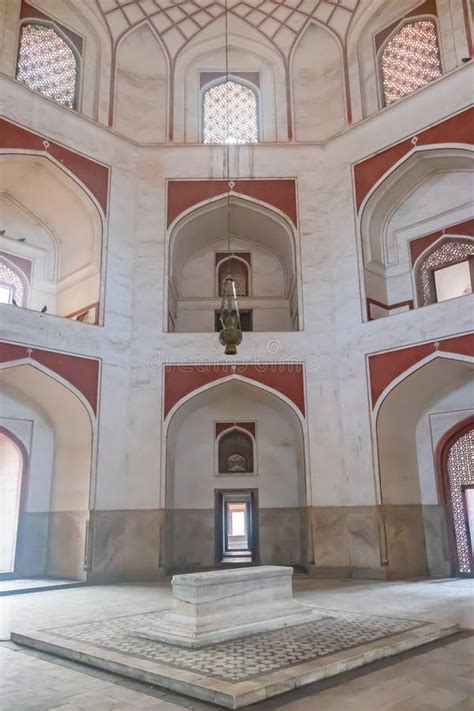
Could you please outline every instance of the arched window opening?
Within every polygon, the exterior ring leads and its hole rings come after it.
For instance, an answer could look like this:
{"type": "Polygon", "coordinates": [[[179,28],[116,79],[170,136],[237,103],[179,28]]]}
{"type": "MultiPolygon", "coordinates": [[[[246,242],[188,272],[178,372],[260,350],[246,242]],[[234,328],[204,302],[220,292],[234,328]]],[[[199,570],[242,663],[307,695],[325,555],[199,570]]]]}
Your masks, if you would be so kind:
{"type": "Polygon", "coordinates": [[[26,301],[26,286],[23,280],[15,268],[4,259],[0,257],[0,303],[9,304],[13,304],[20,307],[25,305],[26,301]]]}
{"type": "Polygon", "coordinates": [[[15,566],[15,556],[19,514],[23,464],[23,456],[19,448],[10,437],[0,431],[0,574],[13,573],[15,566]]]}
{"type": "Polygon", "coordinates": [[[425,19],[405,24],[387,43],[381,57],[381,66],[383,82],[383,91],[385,104],[389,105],[396,102],[431,82],[442,75],[439,51],[438,38],[435,21],[425,19]]]}
{"type": "Polygon", "coordinates": [[[253,473],[254,469],[253,442],[252,437],[239,429],[233,428],[222,436],[219,440],[218,449],[218,465],[219,473],[226,474],[253,473]]]}
{"type": "Polygon", "coordinates": [[[240,259],[234,257],[230,257],[225,259],[219,264],[218,275],[219,296],[224,296],[225,282],[229,275],[230,274],[234,279],[237,296],[249,296],[249,281],[248,266],[240,259]]]}
{"type": "Polygon", "coordinates": [[[259,141],[258,120],[258,100],[256,91],[245,85],[232,80],[228,80],[213,86],[204,91],[202,103],[203,127],[203,143],[221,143],[238,144],[255,143],[259,141]]]}
{"type": "Polygon", "coordinates": [[[417,293],[418,305],[423,306],[468,294],[473,292],[474,270],[474,240],[466,240],[454,238],[447,238],[430,251],[422,258],[415,268],[415,280],[417,293]]]}
{"type": "Polygon", "coordinates": [[[32,89],[52,99],[65,106],[72,108],[76,106],[78,84],[79,64],[76,54],[67,40],[53,27],[35,22],[22,25],[21,30],[16,78],[32,89]]]}
{"type": "Polygon", "coordinates": [[[470,574],[474,573],[473,562],[474,516],[474,426],[460,435],[450,446],[446,460],[446,470],[449,486],[459,572],[463,574],[470,574]]]}

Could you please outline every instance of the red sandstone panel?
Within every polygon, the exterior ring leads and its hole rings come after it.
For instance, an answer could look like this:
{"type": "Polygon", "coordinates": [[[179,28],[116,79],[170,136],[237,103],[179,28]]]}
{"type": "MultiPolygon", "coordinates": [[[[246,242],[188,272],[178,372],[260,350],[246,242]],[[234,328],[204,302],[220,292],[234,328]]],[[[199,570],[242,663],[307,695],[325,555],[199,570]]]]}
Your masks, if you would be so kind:
{"type": "MultiPolygon", "coordinates": [[[[224,180],[170,180],[168,183],[167,200],[168,226],[175,220],[177,216],[194,205],[220,195],[227,194],[228,190],[228,182],[224,180]]],[[[282,180],[235,180],[234,193],[243,194],[274,206],[289,217],[297,225],[296,194],[296,184],[294,179],[282,180]]]]}
{"type": "Polygon", "coordinates": [[[174,405],[182,398],[205,385],[233,374],[242,376],[263,384],[280,392],[293,402],[304,415],[305,410],[303,364],[261,363],[257,365],[248,364],[232,365],[223,364],[187,365],[166,365],[164,369],[164,417],[166,417],[174,405]]]}
{"type": "MultiPolygon", "coordinates": [[[[376,405],[377,400],[388,385],[406,370],[424,358],[434,353],[436,349],[433,340],[431,342],[369,356],[369,374],[372,402],[372,406],[376,405]]],[[[440,340],[438,348],[440,351],[449,352],[465,355],[474,356],[474,333],[440,340]]]]}
{"type": "Polygon", "coordinates": [[[236,426],[249,432],[255,437],[255,422],[226,421],[228,422],[215,422],[215,433],[216,439],[220,433],[229,429],[236,426]]]}
{"type": "Polygon", "coordinates": [[[405,19],[422,15],[428,15],[437,16],[436,0],[427,0],[410,11],[405,14],[400,16],[397,20],[384,29],[375,36],[375,46],[377,52],[385,40],[400,23],[404,19],[405,19]]]}
{"type": "Polygon", "coordinates": [[[215,266],[221,261],[228,258],[230,254],[235,255],[247,262],[251,266],[251,252],[232,251],[231,253],[227,252],[215,252],[215,266]]]}
{"type": "Polygon", "coordinates": [[[30,357],[45,366],[65,379],[84,395],[91,405],[94,412],[97,413],[99,374],[100,364],[99,360],[56,352],[33,348],[31,353],[27,353],[31,347],[27,345],[19,345],[0,342],[0,362],[14,361],[30,357]]]}
{"type": "MultiPolygon", "coordinates": [[[[47,139],[50,144],[47,152],[55,158],[77,177],[92,193],[97,199],[105,214],[107,213],[108,195],[109,169],[105,166],[70,150],[47,139]]],[[[0,119],[0,148],[9,149],[7,148],[40,151],[45,151],[43,144],[45,137],[31,132],[4,119],[0,119]]]]}
{"type": "MultiPolygon", "coordinates": [[[[409,244],[412,266],[420,254],[429,246],[442,236],[443,231],[438,231],[411,241],[409,244]]],[[[444,231],[450,234],[465,235],[474,236],[474,219],[447,227],[444,231]]]]}
{"type": "MultiPolygon", "coordinates": [[[[375,183],[396,163],[413,148],[411,137],[359,163],[354,166],[354,175],[357,209],[359,209],[363,200],[375,183]]],[[[426,130],[415,134],[418,138],[417,146],[441,143],[459,143],[470,144],[474,143],[474,109],[470,108],[426,130]]]]}
{"type": "MultiPolygon", "coordinates": [[[[53,21],[52,18],[43,13],[23,0],[21,7],[20,16],[21,20],[28,18],[35,18],[49,21],[53,21]]],[[[60,23],[54,21],[55,24],[69,37],[76,47],[81,55],[82,54],[83,46],[83,39],[81,36],[70,30],[60,23]]]]}

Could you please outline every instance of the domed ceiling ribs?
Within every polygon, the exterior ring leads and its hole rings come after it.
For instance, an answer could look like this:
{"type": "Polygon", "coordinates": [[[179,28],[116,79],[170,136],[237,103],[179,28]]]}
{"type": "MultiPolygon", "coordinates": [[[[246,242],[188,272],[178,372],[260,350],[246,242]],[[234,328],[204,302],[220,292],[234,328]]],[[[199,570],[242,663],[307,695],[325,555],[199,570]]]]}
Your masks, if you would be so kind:
{"type": "MultiPolygon", "coordinates": [[[[224,0],[96,0],[109,28],[114,41],[131,28],[147,19],[160,36],[168,51],[170,57],[176,57],[182,47],[202,30],[219,18],[225,16],[224,0]]],[[[243,0],[229,0],[229,13],[255,27],[286,56],[290,53],[296,40],[309,19],[314,19],[332,29],[343,43],[353,15],[361,0],[243,0]]]]}
{"type": "MultiPolygon", "coordinates": [[[[133,28],[147,21],[159,36],[169,59],[171,78],[174,71],[174,64],[181,50],[202,31],[225,14],[224,0],[95,0],[107,24],[115,50],[120,39],[133,28]]],[[[229,15],[238,18],[257,30],[272,43],[282,57],[286,68],[288,85],[289,61],[292,50],[309,20],[313,19],[326,27],[339,38],[343,47],[352,18],[361,0],[229,0],[229,15]]],[[[289,127],[289,138],[292,133],[289,127]]]]}

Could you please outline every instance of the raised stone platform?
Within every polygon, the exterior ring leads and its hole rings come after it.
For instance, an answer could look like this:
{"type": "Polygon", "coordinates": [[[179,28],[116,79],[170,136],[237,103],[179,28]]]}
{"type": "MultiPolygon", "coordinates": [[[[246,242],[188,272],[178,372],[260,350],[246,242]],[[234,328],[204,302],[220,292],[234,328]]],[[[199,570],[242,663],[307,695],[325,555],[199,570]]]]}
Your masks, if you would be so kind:
{"type": "Polygon", "coordinates": [[[274,566],[260,566],[256,567],[178,575],[172,578],[172,609],[154,624],[136,632],[138,636],[153,640],[190,648],[198,648],[215,643],[239,638],[260,632],[274,630],[316,620],[317,614],[315,610],[300,603],[293,598],[292,583],[292,567],[274,566]]]}
{"type": "Polygon", "coordinates": [[[188,649],[137,637],[134,630],[156,627],[164,613],[153,612],[34,632],[11,633],[15,642],[59,656],[184,694],[228,708],[236,709],[402,652],[456,633],[459,625],[440,626],[420,621],[366,615],[314,608],[315,621],[220,643],[201,649],[188,649]]]}

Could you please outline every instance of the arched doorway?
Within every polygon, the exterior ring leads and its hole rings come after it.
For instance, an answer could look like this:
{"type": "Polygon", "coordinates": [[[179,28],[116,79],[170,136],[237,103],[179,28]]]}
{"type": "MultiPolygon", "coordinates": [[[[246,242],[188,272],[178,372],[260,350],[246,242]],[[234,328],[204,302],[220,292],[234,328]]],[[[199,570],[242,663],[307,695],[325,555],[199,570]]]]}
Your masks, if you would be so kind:
{"type": "Polygon", "coordinates": [[[19,517],[27,465],[27,453],[19,439],[5,428],[0,426],[0,577],[8,577],[15,573],[16,546],[18,531],[19,517]]]}
{"type": "MultiPolygon", "coordinates": [[[[0,422],[11,429],[11,422],[22,431],[28,465],[28,487],[23,486],[24,495],[20,506],[16,506],[18,534],[15,538],[15,564],[12,578],[44,577],[81,580],[86,579],[86,540],[90,503],[90,491],[95,431],[95,420],[90,406],[77,390],[63,379],[36,361],[26,360],[3,363],[0,368],[0,422]]],[[[18,473],[15,480],[18,487],[18,473]]],[[[13,545],[12,534],[9,541],[13,545]]]]}
{"type": "Polygon", "coordinates": [[[474,415],[452,427],[441,441],[438,447],[439,465],[442,481],[443,494],[446,501],[450,519],[455,573],[459,575],[474,576],[474,422],[474,415]]]}
{"type": "Polygon", "coordinates": [[[453,557],[449,550],[449,524],[445,502],[447,497],[441,497],[437,483],[435,443],[451,424],[472,408],[472,374],[473,364],[471,358],[449,353],[435,353],[402,374],[378,400],[375,424],[380,493],[384,531],[385,561],[388,576],[393,579],[431,575],[440,577],[453,575],[453,557]]]}
{"type": "Polygon", "coordinates": [[[166,425],[166,480],[164,498],[166,513],[166,539],[164,555],[165,568],[170,572],[215,568],[234,562],[244,563],[305,566],[307,562],[307,498],[303,426],[297,411],[275,392],[237,376],[204,386],[182,401],[170,415],[166,425]],[[240,552],[232,562],[232,549],[240,552]]]}

